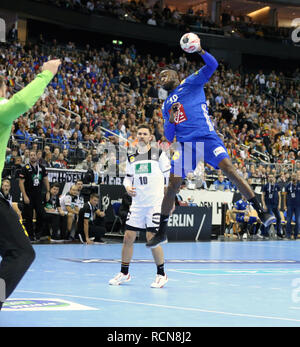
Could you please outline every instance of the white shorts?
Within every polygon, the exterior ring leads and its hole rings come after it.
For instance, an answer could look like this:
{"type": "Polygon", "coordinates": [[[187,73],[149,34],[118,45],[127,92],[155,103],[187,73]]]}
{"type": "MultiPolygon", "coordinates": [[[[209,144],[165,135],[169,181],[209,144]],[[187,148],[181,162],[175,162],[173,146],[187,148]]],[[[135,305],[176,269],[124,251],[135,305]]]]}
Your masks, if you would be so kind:
{"type": "Polygon", "coordinates": [[[127,217],[126,224],[126,230],[137,231],[142,231],[157,232],[159,227],[160,221],[161,209],[161,205],[157,206],[143,207],[130,207],[127,217]]]}

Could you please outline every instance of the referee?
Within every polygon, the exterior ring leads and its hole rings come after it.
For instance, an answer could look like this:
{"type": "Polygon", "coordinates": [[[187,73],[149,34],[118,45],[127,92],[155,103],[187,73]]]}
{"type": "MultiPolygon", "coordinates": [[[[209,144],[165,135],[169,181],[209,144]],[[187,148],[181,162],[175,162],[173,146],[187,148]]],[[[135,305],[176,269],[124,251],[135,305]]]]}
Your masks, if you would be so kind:
{"type": "MultiPolygon", "coordinates": [[[[35,253],[32,247],[29,239],[26,235],[17,215],[11,206],[7,197],[2,194],[0,197],[0,218],[1,222],[0,235],[0,255],[2,258],[0,265],[0,311],[6,298],[10,296],[30,266],[35,257],[35,253]]],[[[42,95],[46,87],[57,72],[58,68],[61,63],[60,60],[51,60],[43,64],[41,73],[28,85],[8,100],[6,98],[6,84],[4,76],[0,76],[0,183],[4,164],[7,144],[9,139],[13,122],[21,115],[30,109],[42,95]]]]}

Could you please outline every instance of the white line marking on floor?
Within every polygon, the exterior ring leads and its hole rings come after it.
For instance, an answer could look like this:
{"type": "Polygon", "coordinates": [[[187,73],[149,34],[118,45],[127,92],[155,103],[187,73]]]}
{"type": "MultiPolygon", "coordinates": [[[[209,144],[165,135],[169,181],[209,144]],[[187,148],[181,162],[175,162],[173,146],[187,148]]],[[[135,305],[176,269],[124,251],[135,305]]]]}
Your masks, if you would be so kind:
{"type": "Polygon", "coordinates": [[[250,314],[240,313],[227,312],[211,310],[197,308],[176,306],[168,305],[155,304],[151,303],[137,302],[124,300],[110,299],[98,297],[89,297],[74,295],[43,292],[24,290],[16,290],[16,292],[28,293],[35,294],[56,296],[65,297],[69,297],[81,299],[94,300],[107,302],[120,303],[134,305],[148,306],[153,307],[169,309],[177,310],[198,312],[215,314],[222,315],[242,317],[261,319],[276,320],[298,322],[300,322],[300,319],[296,319],[284,317],[270,316],[266,316],[250,314]]]}
{"type": "Polygon", "coordinates": [[[280,271],[282,269],[274,269],[273,273],[269,272],[257,273],[260,271],[264,271],[260,269],[242,269],[238,270],[232,269],[170,269],[167,271],[174,272],[183,274],[187,274],[197,276],[246,276],[254,276],[262,276],[287,275],[291,275],[300,274],[300,270],[280,271]],[[204,273],[206,272],[198,273],[192,271],[198,271],[212,271],[216,270],[221,271],[227,272],[225,273],[204,273]]]}

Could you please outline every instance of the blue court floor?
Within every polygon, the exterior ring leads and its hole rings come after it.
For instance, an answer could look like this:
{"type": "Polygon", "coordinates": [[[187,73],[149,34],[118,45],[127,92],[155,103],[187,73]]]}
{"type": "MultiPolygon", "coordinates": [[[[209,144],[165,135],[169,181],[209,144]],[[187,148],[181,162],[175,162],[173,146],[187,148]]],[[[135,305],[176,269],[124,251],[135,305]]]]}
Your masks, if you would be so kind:
{"type": "Polygon", "coordinates": [[[142,243],[135,244],[133,259],[130,269],[132,281],[118,287],[108,286],[108,280],[120,271],[121,244],[91,245],[70,244],[60,245],[35,245],[36,260],[4,307],[0,314],[0,327],[16,326],[49,327],[77,326],[120,327],[151,327],[264,326],[300,326],[300,241],[268,241],[220,242],[181,243],[169,243],[164,246],[166,262],[165,268],[169,278],[167,285],[161,289],[151,289],[150,285],[156,275],[156,267],[152,260],[151,253],[142,243]]]}

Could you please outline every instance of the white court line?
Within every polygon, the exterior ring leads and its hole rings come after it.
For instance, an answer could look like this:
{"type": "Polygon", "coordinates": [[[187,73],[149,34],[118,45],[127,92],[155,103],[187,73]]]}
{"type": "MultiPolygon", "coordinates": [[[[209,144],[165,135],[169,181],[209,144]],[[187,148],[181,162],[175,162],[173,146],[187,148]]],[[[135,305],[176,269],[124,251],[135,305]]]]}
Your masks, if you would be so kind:
{"type": "MultiPolygon", "coordinates": [[[[197,276],[230,276],[232,275],[237,276],[237,275],[241,276],[241,275],[245,276],[253,275],[258,276],[256,275],[262,276],[269,275],[273,276],[274,275],[300,275],[300,270],[296,270],[292,272],[294,270],[284,272],[280,272],[280,268],[273,273],[258,273],[255,271],[261,271],[261,269],[242,269],[238,270],[226,269],[219,270],[222,271],[227,271],[227,273],[220,273],[222,274],[214,273],[211,274],[207,273],[194,273],[189,271],[192,269],[168,269],[169,273],[170,272],[182,273],[197,276]],[[186,270],[188,271],[183,271],[186,270]],[[242,272],[237,272],[240,271],[242,272]]],[[[193,269],[193,271],[199,270],[203,271],[203,269],[193,269]]],[[[211,271],[209,268],[207,271],[211,271]]]]}
{"type": "Polygon", "coordinates": [[[102,301],[107,302],[120,303],[134,305],[138,305],[154,307],[169,309],[185,311],[189,311],[207,313],[222,315],[243,317],[260,319],[277,320],[297,322],[300,322],[300,319],[296,319],[283,317],[270,316],[254,315],[252,314],[236,313],[219,311],[203,309],[178,306],[165,305],[149,303],[129,301],[125,300],[110,299],[98,297],[91,297],[72,295],[66,294],[62,294],[43,292],[24,290],[16,290],[15,292],[29,293],[34,294],[38,294],[50,296],[55,296],[68,297],[82,299],[102,301]]]}

